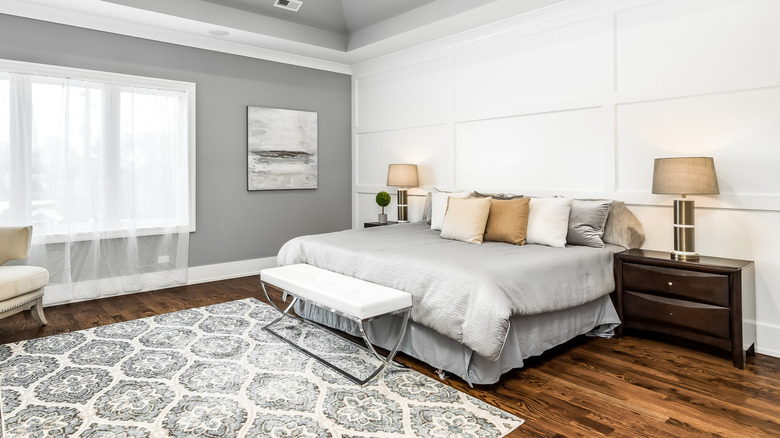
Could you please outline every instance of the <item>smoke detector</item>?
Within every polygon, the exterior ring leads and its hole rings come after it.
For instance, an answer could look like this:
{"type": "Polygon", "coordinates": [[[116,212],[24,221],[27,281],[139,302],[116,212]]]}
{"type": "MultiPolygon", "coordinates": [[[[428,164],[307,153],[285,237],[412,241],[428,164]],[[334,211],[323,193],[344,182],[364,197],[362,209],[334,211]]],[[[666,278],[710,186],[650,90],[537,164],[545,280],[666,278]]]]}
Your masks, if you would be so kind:
{"type": "Polygon", "coordinates": [[[287,10],[294,12],[298,12],[303,3],[302,1],[298,0],[275,0],[274,6],[287,10]]]}

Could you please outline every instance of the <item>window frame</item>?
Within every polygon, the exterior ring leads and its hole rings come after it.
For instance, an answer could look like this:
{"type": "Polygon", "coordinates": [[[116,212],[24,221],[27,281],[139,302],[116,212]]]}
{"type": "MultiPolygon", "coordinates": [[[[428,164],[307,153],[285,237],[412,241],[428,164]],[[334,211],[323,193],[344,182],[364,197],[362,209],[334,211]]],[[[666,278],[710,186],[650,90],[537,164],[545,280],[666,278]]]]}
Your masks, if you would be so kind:
{"type": "MultiPolygon", "coordinates": [[[[188,225],[184,225],[191,232],[196,232],[196,84],[191,82],[85,69],[10,60],[0,58],[0,73],[13,73],[79,80],[104,83],[119,86],[136,87],[184,92],[185,97],[186,119],[188,178],[188,225]]],[[[138,235],[151,235],[162,234],[162,229],[154,226],[146,227],[140,226],[138,230],[138,235]]],[[[121,230],[100,230],[101,238],[110,238],[121,237],[121,230]]],[[[44,236],[43,240],[49,243],[64,241],[57,234],[44,236]]]]}

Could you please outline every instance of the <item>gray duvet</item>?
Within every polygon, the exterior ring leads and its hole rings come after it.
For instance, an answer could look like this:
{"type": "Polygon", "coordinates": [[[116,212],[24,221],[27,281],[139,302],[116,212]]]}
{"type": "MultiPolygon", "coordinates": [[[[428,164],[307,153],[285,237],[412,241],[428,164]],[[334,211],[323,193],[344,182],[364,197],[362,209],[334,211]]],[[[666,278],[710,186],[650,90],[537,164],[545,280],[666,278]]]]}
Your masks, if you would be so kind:
{"type": "Polygon", "coordinates": [[[278,265],[304,263],[412,293],[413,299],[412,319],[468,347],[488,360],[498,359],[507,336],[510,316],[545,313],[575,307],[603,296],[614,290],[613,267],[613,253],[624,249],[613,244],[601,249],[578,246],[556,248],[538,245],[516,246],[504,243],[489,242],[474,244],[440,238],[440,234],[421,222],[298,237],[287,242],[278,253],[278,265]]]}

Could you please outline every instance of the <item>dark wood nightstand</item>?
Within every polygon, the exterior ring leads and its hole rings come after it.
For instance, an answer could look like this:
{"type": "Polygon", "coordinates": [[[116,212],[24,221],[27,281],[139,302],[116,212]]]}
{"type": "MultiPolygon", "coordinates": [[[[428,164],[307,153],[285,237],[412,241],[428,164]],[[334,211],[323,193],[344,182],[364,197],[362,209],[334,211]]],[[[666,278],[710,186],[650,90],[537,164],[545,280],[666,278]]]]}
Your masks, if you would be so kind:
{"type": "Polygon", "coordinates": [[[365,222],[364,224],[364,228],[369,228],[373,227],[391,225],[399,223],[395,221],[387,221],[389,222],[383,224],[378,222],[365,222]]]}
{"type": "MultiPolygon", "coordinates": [[[[657,332],[706,344],[731,352],[734,365],[742,370],[745,366],[746,354],[755,354],[756,326],[754,263],[749,261],[702,256],[698,262],[672,260],[667,252],[634,249],[615,254],[614,268],[615,272],[617,309],[624,327],[657,332]]],[[[618,337],[622,337],[622,327],[617,332],[618,337]]]]}

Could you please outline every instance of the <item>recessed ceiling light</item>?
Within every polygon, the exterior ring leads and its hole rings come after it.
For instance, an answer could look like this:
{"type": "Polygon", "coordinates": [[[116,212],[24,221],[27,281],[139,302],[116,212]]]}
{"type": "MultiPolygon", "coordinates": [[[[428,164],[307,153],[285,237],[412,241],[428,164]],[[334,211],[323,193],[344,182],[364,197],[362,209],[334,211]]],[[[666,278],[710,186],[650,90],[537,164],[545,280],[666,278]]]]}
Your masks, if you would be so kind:
{"type": "Polygon", "coordinates": [[[225,36],[229,35],[229,32],[222,30],[213,30],[209,31],[209,34],[215,36],[225,36]]]}

